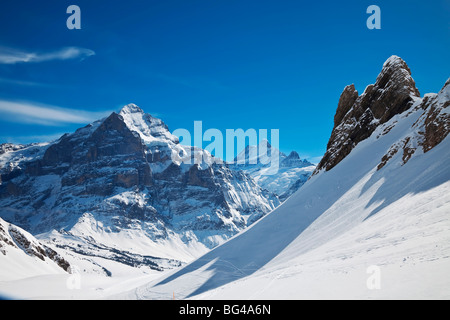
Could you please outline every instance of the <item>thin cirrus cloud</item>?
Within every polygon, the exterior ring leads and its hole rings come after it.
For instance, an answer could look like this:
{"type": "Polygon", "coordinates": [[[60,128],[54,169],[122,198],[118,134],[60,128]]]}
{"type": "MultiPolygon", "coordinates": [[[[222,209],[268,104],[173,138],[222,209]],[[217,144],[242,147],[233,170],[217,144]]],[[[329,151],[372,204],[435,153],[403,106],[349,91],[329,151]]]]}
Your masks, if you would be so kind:
{"type": "Polygon", "coordinates": [[[64,133],[60,132],[60,133],[49,134],[45,135],[35,135],[17,136],[11,137],[13,136],[0,136],[0,141],[6,141],[6,143],[20,144],[37,143],[42,143],[54,141],[60,138],[64,133]]]}
{"type": "Polygon", "coordinates": [[[0,47],[0,64],[6,64],[29,63],[35,63],[58,60],[84,59],[90,56],[96,55],[94,51],[89,49],[77,47],[66,47],[55,51],[45,52],[29,52],[11,48],[4,47],[0,47]]]}
{"type": "Polygon", "coordinates": [[[41,105],[35,103],[0,100],[0,112],[2,115],[1,119],[4,121],[19,123],[34,124],[48,126],[63,126],[69,124],[82,124],[89,123],[109,115],[112,111],[95,112],[76,109],[61,108],[53,106],[41,105]]]}
{"type": "Polygon", "coordinates": [[[54,88],[52,87],[62,86],[60,85],[50,84],[46,83],[42,83],[30,81],[18,80],[0,77],[0,84],[13,85],[21,86],[34,87],[49,87],[54,88]]]}

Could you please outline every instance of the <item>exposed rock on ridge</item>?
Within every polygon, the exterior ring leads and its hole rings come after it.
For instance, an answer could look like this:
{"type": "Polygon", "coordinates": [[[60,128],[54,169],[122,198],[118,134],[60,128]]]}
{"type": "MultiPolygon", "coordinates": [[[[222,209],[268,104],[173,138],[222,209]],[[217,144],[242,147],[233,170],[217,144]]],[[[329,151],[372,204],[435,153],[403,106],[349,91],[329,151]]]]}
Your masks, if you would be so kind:
{"type": "Polygon", "coordinates": [[[411,71],[405,62],[399,56],[391,56],[384,64],[382,69],[376,80],[375,84],[367,86],[363,94],[359,96],[353,84],[346,87],[340,97],[334,120],[334,126],[327,147],[327,151],[316,169],[315,174],[323,169],[327,171],[331,169],[346,157],[357,144],[371,135],[378,126],[388,121],[394,116],[401,113],[410,108],[413,104],[420,96],[420,94],[411,75],[411,71]]]}

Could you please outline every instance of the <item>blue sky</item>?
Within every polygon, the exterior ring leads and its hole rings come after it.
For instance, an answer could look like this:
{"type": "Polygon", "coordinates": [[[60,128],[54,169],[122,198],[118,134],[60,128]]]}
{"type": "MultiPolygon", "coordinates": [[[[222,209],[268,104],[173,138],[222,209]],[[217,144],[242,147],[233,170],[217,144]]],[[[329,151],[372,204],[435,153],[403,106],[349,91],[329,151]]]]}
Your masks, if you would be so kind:
{"type": "Polygon", "coordinates": [[[203,120],[203,129],[216,128],[224,132],[228,129],[280,129],[280,149],[285,152],[296,149],[301,157],[317,161],[325,151],[340,93],[346,85],[354,83],[360,93],[375,80],[385,60],[391,55],[398,55],[408,62],[420,93],[438,92],[450,75],[450,0],[420,1],[306,1],[242,0],[120,1],[27,1],[17,0],[0,2],[0,143],[7,142],[25,143],[52,139],[66,132],[70,132],[129,103],[135,103],[147,112],[161,118],[172,131],[178,128],[193,130],[194,121],[203,120]],[[81,30],[69,30],[66,26],[67,6],[77,4],[81,10],[81,30]],[[373,3],[381,8],[381,30],[368,30],[366,8],[373,3]]]}

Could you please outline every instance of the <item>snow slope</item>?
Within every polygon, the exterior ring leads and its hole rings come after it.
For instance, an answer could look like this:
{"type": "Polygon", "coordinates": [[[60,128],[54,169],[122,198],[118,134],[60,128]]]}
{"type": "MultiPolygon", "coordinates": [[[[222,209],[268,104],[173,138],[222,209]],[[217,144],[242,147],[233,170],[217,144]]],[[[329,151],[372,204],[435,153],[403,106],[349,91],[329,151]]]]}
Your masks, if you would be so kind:
{"type": "Polygon", "coordinates": [[[45,274],[66,274],[71,271],[69,264],[52,250],[39,242],[34,236],[22,229],[5,221],[0,218],[0,282],[13,280],[45,274]]]}
{"type": "MultiPolygon", "coordinates": [[[[403,299],[450,298],[450,202],[450,138],[446,137],[431,149],[424,152],[420,144],[423,130],[417,125],[426,125],[421,120],[428,111],[421,108],[423,100],[418,97],[410,108],[378,126],[368,138],[358,143],[347,156],[329,171],[322,170],[315,175],[297,192],[271,213],[240,234],[181,269],[160,280],[151,282],[114,298],[147,299],[169,299],[174,292],[178,298],[208,299],[275,299],[330,298],[364,299],[373,298],[403,299]],[[414,152],[396,152],[380,167],[384,155],[409,137],[416,141],[414,152]],[[371,281],[371,265],[379,271],[380,287],[374,289],[367,283],[371,281]]],[[[441,113],[446,115],[450,106],[447,99],[449,87],[447,83],[436,99],[440,103],[441,113]]]]}

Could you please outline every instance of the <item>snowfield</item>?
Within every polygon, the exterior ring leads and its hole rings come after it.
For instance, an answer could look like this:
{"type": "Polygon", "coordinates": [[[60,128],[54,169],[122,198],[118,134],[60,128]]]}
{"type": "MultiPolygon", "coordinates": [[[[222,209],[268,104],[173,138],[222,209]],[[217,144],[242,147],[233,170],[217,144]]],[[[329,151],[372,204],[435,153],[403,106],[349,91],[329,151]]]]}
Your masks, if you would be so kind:
{"type": "Polygon", "coordinates": [[[419,195],[408,195],[394,203],[357,227],[317,248],[299,255],[293,259],[286,257],[296,249],[303,249],[299,244],[284,251],[271,262],[251,276],[192,297],[196,299],[382,299],[450,299],[450,277],[448,273],[450,266],[450,225],[448,215],[450,211],[450,183],[447,183],[419,195]],[[379,270],[379,289],[370,287],[372,273],[370,266],[377,266],[379,270]]]}

